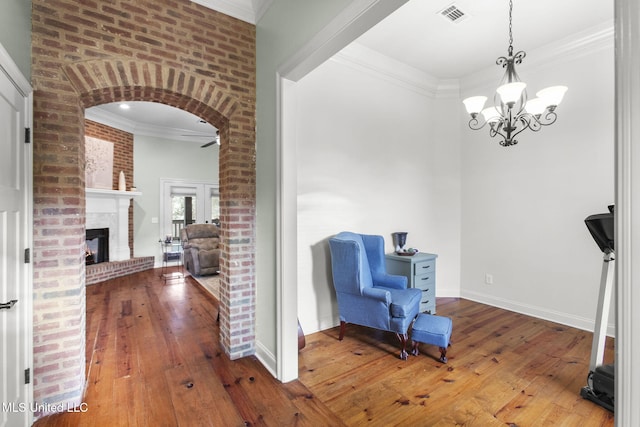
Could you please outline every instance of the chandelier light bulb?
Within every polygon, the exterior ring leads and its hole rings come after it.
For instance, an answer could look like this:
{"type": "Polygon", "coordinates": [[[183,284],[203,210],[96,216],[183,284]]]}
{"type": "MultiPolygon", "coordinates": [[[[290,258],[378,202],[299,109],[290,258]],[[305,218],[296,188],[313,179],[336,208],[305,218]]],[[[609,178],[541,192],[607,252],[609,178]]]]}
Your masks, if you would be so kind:
{"type": "Polygon", "coordinates": [[[562,102],[565,92],[569,89],[565,86],[554,86],[543,89],[535,94],[545,102],[545,106],[554,108],[562,102]]]}
{"type": "Polygon", "coordinates": [[[538,97],[527,101],[525,107],[525,111],[535,116],[540,116],[544,112],[548,105],[543,99],[538,97]]]}
{"type": "Polygon", "coordinates": [[[494,106],[486,108],[481,112],[481,113],[487,123],[494,123],[499,121],[500,119],[500,113],[498,112],[494,106]]]}
{"type": "Polygon", "coordinates": [[[475,96],[464,99],[463,102],[467,111],[471,115],[476,115],[481,112],[487,99],[487,96],[475,96]]]}
{"type": "Polygon", "coordinates": [[[522,82],[513,82],[501,86],[497,88],[497,91],[500,96],[503,103],[508,105],[512,105],[516,103],[521,96],[523,91],[526,87],[526,83],[522,82]]]}

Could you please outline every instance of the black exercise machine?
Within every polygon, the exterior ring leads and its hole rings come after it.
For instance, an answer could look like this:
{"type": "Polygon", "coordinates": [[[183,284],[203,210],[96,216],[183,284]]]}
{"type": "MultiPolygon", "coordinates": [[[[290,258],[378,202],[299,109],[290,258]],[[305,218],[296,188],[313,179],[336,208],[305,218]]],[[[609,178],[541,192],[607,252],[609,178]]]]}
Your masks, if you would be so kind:
{"type": "Polygon", "coordinates": [[[597,311],[596,315],[587,385],[581,389],[581,396],[598,404],[613,412],[614,408],[615,380],[614,364],[603,365],[606,331],[615,273],[614,220],[614,207],[609,205],[609,213],[592,215],[586,218],[585,222],[588,229],[604,255],[597,311]]]}

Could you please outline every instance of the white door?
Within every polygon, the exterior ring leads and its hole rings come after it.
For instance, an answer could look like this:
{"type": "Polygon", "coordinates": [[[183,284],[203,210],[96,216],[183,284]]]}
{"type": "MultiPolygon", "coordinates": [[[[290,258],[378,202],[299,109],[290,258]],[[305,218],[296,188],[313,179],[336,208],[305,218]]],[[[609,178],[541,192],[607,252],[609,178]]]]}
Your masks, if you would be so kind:
{"type": "Polygon", "coordinates": [[[185,198],[190,198],[192,207],[191,223],[207,223],[219,221],[219,186],[213,183],[200,181],[186,180],[160,179],[160,237],[165,238],[168,236],[179,237],[179,231],[184,225],[184,218],[185,198]]]}
{"type": "Polygon", "coordinates": [[[2,407],[0,411],[0,426],[27,426],[32,424],[32,413],[31,409],[32,389],[30,384],[32,352],[32,300],[31,264],[25,258],[30,247],[32,226],[31,221],[31,144],[24,141],[28,138],[26,128],[30,120],[30,97],[12,83],[4,71],[5,59],[0,58],[0,129],[0,302],[0,398],[2,407]]]}

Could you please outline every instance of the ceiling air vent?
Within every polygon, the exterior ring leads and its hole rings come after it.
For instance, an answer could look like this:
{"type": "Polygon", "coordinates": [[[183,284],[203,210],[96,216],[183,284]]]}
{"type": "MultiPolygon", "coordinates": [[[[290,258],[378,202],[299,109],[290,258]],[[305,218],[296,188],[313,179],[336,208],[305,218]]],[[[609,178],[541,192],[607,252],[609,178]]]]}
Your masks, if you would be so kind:
{"type": "Polygon", "coordinates": [[[457,23],[463,21],[469,17],[469,16],[459,9],[455,4],[451,4],[451,5],[440,11],[437,13],[452,22],[457,23]]]}

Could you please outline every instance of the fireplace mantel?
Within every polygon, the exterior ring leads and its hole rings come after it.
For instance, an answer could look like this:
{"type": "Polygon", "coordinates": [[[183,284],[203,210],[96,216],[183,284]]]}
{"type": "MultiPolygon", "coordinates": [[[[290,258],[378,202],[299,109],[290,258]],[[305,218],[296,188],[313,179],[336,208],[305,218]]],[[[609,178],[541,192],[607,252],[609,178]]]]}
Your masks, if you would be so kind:
{"type": "Polygon", "coordinates": [[[135,197],[143,195],[142,193],[137,191],[125,191],[113,190],[90,188],[86,188],[85,191],[87,200],[89,197],[94,198],[103,198],[112,199],[110,198],[119,199],[125,199],[129,200],[135,197]]]}
{"type": "Polygon", "coordinates": [[[121,261],[130,259],[130,251],[128,235],[129,227],[128,215],[129,209],[129,201],[135,197],[141,196],[142,192],[108,190],[103,189],[85,188],[86,208],[86,229],[101,228],[109,228],[109,261],[121,261]]]}

